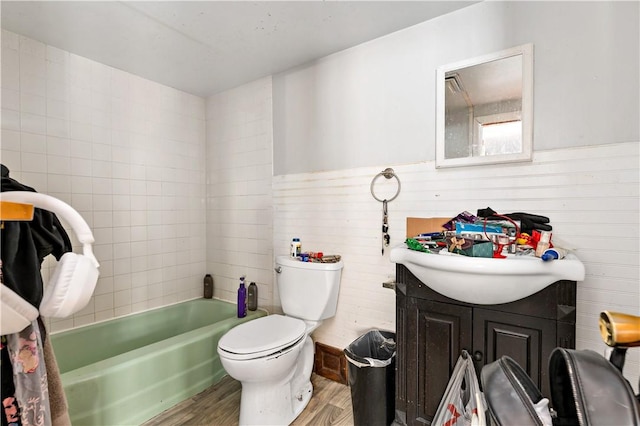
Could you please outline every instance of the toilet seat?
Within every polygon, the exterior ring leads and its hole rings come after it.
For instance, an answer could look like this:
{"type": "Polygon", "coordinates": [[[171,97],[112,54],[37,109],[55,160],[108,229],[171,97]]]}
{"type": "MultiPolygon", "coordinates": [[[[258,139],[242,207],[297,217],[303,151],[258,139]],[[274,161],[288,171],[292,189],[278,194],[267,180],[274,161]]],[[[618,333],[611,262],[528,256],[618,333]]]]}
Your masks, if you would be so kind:
{"type": "Polygon", "coordinates": [[[274,354],[294,345],[304,338],[306,334],[306,325],[304,321],[294,318],[276,314],[256,319],[239,325],[235,327],[222,336],[218,344],[218,349],[223,352],[226,358],[237,360],[246,360],[260,358],[274,354]]]}

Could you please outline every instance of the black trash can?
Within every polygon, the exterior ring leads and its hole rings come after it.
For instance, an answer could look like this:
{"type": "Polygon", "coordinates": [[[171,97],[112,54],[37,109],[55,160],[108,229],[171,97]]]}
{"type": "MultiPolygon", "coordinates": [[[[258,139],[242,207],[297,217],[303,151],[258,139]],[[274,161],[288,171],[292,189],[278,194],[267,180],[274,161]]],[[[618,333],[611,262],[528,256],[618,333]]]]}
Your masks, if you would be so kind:
{"type": "Polygon", "coordinates": [[[354,426],[388,426],[393,422],[395,405],[395,360],[396,350],[395,333],[377,330],[371,330],[354,341],[344,350],[348,363],[348,380],[351,392],[354,422],[354,426]]]}

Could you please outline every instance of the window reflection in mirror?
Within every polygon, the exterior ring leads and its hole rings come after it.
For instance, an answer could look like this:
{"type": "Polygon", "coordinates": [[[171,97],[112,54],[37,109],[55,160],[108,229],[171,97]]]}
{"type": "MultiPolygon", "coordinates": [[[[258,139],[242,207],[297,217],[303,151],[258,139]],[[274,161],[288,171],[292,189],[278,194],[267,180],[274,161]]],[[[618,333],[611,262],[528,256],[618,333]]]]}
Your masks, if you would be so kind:
{"type": "Polygon", "coordinates": [[[443,167],[531,160],[532,100],[532,45],[525,45],[481,57],[438,68],[437,96],[437,110],[436,167],[443,167]]]}

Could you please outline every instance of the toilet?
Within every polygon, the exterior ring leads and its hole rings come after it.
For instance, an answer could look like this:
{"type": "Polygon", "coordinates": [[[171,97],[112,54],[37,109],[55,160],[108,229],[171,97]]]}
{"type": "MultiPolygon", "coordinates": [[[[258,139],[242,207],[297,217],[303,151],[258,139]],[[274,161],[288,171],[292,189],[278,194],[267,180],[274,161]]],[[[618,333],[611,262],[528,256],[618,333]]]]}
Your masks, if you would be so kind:
{"type": "Polygon", "coordinates": [[[273,314],[238,325],[221,337],[218,344],[218,352],[223,367],[230,376],[242,383],[239,425],[288,425],[303,411],[312,396],[313,388],[310,380],[314,361],[314,346],[310,335],[325,319],[333,317],[336,311],[343,262],[329,263],[303,262],[287,256],[277,256],[276,261],[276,278],[282,309],[285,315],[273,314]]]}

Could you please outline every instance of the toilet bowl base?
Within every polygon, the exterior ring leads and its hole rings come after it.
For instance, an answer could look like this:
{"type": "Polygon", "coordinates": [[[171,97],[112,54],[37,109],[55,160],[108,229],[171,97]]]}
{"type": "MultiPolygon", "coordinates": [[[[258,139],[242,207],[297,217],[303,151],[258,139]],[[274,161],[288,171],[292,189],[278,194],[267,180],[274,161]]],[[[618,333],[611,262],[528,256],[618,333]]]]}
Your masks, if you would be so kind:
{"type": "Polygon", "coordinates": [[[313,394],[313,387],[311,383],[311,377],[314,356],[313,343],[309,335],[290,351],[264,360],[259,365],[252,362],[254,375],[250,374],[249,363],[245,364],[245,361],[235,362],[222,358],[222,363],[228,373],[242,384],[242,391],[240,395],[240,425],[287,425],[294,421],[306,407],[313,394]],[[275,373],[265,377],[266,370],[275,373]]]}
{"type": "Polygon", "coordinates": [[[314,348],[312,340],[308,335],[304,341],[295,369],[282,379],[273,382],[265,381],[252,382],[248,381],[241,381],[242,386],[239,425],[287,425],[293,422],[307,406],[313,394],[313,387],[310,380],[313,366],[314,348]]]}
{"type": "Polygon", "coordinates": [[[299,416],[309,403],[313,393],[313,388],[311,382],[307,382],[309,383],[297,392],[293,393],[290,388],[291,383],[283,383],[279,386],[271,386],[269,392],[264,392],[264,388],[260,385],[257,386],[253,383],[242,383],[240,410],[239,425],[287,425],[291,423],[299,416]]]}
{"type": "Polygon", "coordinates": [[[313,387],[310,381],[301,389],[296,394],[296,399],[294,403],[294,416],[292,421],[305,409],[311,398],[313,393],[313,387]]]}

